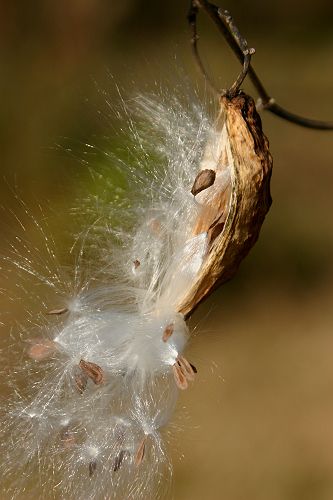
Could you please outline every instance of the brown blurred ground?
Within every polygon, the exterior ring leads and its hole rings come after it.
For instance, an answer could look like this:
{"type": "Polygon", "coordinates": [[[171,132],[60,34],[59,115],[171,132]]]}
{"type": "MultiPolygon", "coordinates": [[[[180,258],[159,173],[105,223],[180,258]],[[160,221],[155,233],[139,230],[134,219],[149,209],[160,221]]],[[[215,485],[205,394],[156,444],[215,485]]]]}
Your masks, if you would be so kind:
{"type": "MultiPolygon", "coordinates": [[[[198,334],[193,340],[189,356],[199,370],[198,380],[189,392],[182,395],[174,425],[178,427],[172,444],[175,466],[175,500],[329,500],[333,498],[333,373],[332,260],[333,238],[333,134],[297,128],[267,114],[262,117],[275,162],[272,185],[273,205],[257,245],[243,265],[235,280],[209,300],[192,321],[198,334]]],[[[149,89],[155,80],[172,86],[175,63],[196,85],[202,83],[191,58],[185,17],[187,5],[186,1],[128,0],[113,2],[88,0],[58,1],[39,0],[35,2],[3,2],[0,7],[1,112],[0,117],[1,164],[0,196],[2,205],[15,211],[16,205],[11,188],[15,186],[25,200],[40,200],[46,214],[61,213],[76,203],[78,181],[87,175],[85,167],[76,158],[51,149],[65,137],[77,145],[81,141],[94,143],[94,136],[110,134],[106,121],[96,118],[95,107],[102,105],[92,82],[96,80],[101,87],[109,85],[107,71],[128,91],[149,89]]],[[[254,64],[272,94],[282,105],[311,117],[333,120],[333,9],[331,1],[303,2],[230,2],[222,5],[230,10],[251,45],[257,49],[254,64]]],[[[227,86],[238,68],[229,51],[210,25],[202,20],[203,55],[221,87],[227,86]]],[[[11,238],[4,216],[0,221],[1,238],[0,252],[9,251],[4,239],[11,238]]],[[[55,237],[61,248],[64,226],[54,224],[55,237]]],[[[1,298],[2,308],[20,314],[18,307],[1,298]]]]}

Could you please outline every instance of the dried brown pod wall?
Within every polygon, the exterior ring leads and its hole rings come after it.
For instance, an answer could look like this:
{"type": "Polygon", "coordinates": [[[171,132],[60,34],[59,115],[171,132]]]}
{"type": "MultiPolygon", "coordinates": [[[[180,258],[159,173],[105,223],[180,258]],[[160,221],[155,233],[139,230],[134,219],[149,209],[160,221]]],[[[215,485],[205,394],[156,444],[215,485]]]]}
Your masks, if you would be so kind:
{"type": "Polygon", "coordinates": [[[242,261],[257,240],[262,224],[271,204],[270,185],[272,166],[272,157],[269,151],[269,143],[262,130],[262,123],[252,98],[241,91],[239,94],[232,98],[224,96],[220,98],[220,111],[216,124],[216,133],[220,134],[220,144],[214,166],[212,163],[212,155],[208,146],[201,164],[201,170],[207,169],[207,165],[218,174],[228,167],[230,171],[231,179],[230,187],[219,191],[219,185],[207,188],[208,196],[194,224],[193,233],[207,231],[209,242],[209,249],[196,280],[182,299],[177,309],[188,318],[199,304],[218,286],[233,277],[242,261]]]}

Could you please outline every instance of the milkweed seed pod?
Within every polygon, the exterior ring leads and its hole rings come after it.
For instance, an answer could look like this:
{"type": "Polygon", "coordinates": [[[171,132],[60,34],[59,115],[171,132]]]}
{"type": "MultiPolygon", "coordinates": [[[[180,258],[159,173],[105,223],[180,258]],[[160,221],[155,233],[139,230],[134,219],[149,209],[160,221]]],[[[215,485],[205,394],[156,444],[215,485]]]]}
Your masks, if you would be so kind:
{"type": "Polygon", "coordinates": [[[105,156],[122,179],[127,191],[103,179],[103,187],[117,194],[113,200],[104,204],[99,194],[85,212],[93,215],[93,220],[83,240],[79,256],[88,248],[87,257],[78,260],[72,283],[62,283],[64,274],[56,265],[55,253],[39,222],[34,223],[45,240],[46,252],[42,255],[40,268],[34,269],[31,255],[37,256],[41,246],[31,249],[22,237],[6,262],[16,267],[21,290],[30,294],[23,278],[35,279],[38,284],[35,301],[45,306],[41,325],[32,315],[32,333],[27,328],[19,333],[25,342],[25,359],[19,368],[20,384],[10,381],[15,395],[6,410],[2,427],[0,475],[7,498],[65,498],[71,500],[129,499],[136,500],[166,497],[169,493],[171,469],[163,441],[163,431],[175,408],[179,390],[186,390],[197,375],[197,368],[186,357],[184,352],[190,335],[187,319],[201,302],[220,284],[231,278],[254,243],[271,202],[269,189],[272,161],[253,100],[241,92],[232,99],[221,97],[218,117],[213,122],[198,103],[190,103],[184,108],[176,98],[161,101],[142,97],[136,101],[139,118],[137,124],[125,108],[125,121],[133,138],[133,145],[127,153],[134,156],[133,162],[117,161],[108,151],[105,156]],[[43,291],[46,286],[64,296],[61,286],[77,292],[61,303],[46,304],[43,291]],[[85,278],[82,283],[77,279],[81,272],[85,278]]]}
{"type": "Polygon", "coordinates": [[[221,108],[212,138],[207,145],[201,165],[201,170],[197,176],[193,188],[205,173],[210,173],[209,183],[206,187],[201,185],[200,191],[195,191],[196,199],[201,206],[194,225],[194,234],[206,231],[208,242],[207,252],[200,269],[192,285],[181,300],[178,310],[185,316],[189,316],[202,300],[206,297],[219,285],[233,277],[243,259],[257,240],[262,224],[271,204],[270,183],[272,164],[268,141],[262,130],[261,120],[256,110],[253,99],[242,92],[232,99],[221,97],[221,108]]]}

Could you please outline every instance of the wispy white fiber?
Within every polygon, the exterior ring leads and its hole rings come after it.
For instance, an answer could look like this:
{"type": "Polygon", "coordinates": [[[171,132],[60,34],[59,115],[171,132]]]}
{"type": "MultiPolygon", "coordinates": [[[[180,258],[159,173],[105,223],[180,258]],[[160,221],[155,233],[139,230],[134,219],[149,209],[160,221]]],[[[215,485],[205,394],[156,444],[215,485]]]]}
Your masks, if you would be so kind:
{"type": "MultiPolygon", "coordinates": [[[[17,381],[10,380],[12,399],[4,404],[1,446],[0,473],[4,498],[23,499],[49,498],[81,500],[120,499],[156,499],[170,496],[171,467],[162,436],[175,407],[178,394],[176,365],[179,358],[190,380],[194,370],[182,356],[189,337],[188,326],[176,308],[184,294],[195,280],[207,252],[207,233],[193,234],[193,226],[200,209],[206,203],[209,190],[195,197],[191,193],[192,184],[200,168],[210,168],[221,154],[220,138],[216,137],[212,121],[196,99],[183,104],[175,97],[141,97],[123,102],[117,111],[127,148],[120,154],[107,149],[99,152],[104,168],[90,166],[95,187],[76,209],[84,215],[86,224],[72,249],[77,258],[73,273],[58,265],[54,242],[37,218],[30,216],[28,208],[22,203],[21,207],[29,224],[38,232],[44,248],[30,246],[25,226],[12,246],[11,255],[3,258],[3,267],[17,283],[18,296],[29,298],[28,304],[33,304],[34,314],[27,308],[27,325],[17,327],[25,351],[17,356],[17,381]]],[[[218,190],[230,185],[229,169],[217,175],[218,190]]]]}

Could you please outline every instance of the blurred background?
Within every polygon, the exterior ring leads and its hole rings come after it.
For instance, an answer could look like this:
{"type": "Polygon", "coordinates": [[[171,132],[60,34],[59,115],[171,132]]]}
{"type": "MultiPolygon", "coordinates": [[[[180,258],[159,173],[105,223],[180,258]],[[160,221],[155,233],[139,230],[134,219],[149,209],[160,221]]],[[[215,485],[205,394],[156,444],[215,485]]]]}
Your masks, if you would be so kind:
{"type": "MultiPolygon", "coordinates": [[[[197,382],[180,398],[170,446],[175,468],[174,499],[179,500],[331,500],[333,496],[333,200],[333,133],[303,129],[264,112],[262,116],[274,159],[272,186],[273,205],[265,223],[258,243],[243,264],[236,278],[211,297],[190,322],[196,331],[187,356],[198,368],[197,382]]],[[[186,17],[188,2],[184,0],[70,0],[23,2],[16,0],[0,3],[0,36],[1,94],[0,133],[1,155],[0,202],[4,208],[0,221],[0,253],[6,255],[12,238],[10,213],[18,210],[17,193],[33,211],[39,203],[51,228],[60,253],[66,254],[66,234],[72,229],[65,214],[77,203],[83,178],[89,180],[88,166],[80,160],[80,146],[112,133],[112,118],[103,119],[103,105],[98,88],[110,88],[109,99],[116,100],[115,81],[128,95],[160,86],[181,85],[184,77],[196,87],[205,87],[192,59],[186,17]],[[60,146],[65,143],[77,153],[68,155],[60,146]]],[[[229,9],[249,45],[256,48],[253,64],[273,97],[286,108],[309,117],[333,120],[333,5],[331,0],[251,2],[226,0],[222,7],[229,9]]],[[[202,13],[199,18],[202,56],[218,86],[227,88],[240,67],[226,44],[202,13]]],[[[6,293],[1,299],[0,309],[24,322],[23,307],[9,300],[6,293]]],[[[247,82],[245,89],[256,98],[253,88],[247,82]]],[[[9,336],[5,320],[1,335],[9,336]]],[[[15,288],[17,284],[13,275],[10,287],[15,288]]],[[[0,288],[5,287],[0,273],[0,288]]]]}

